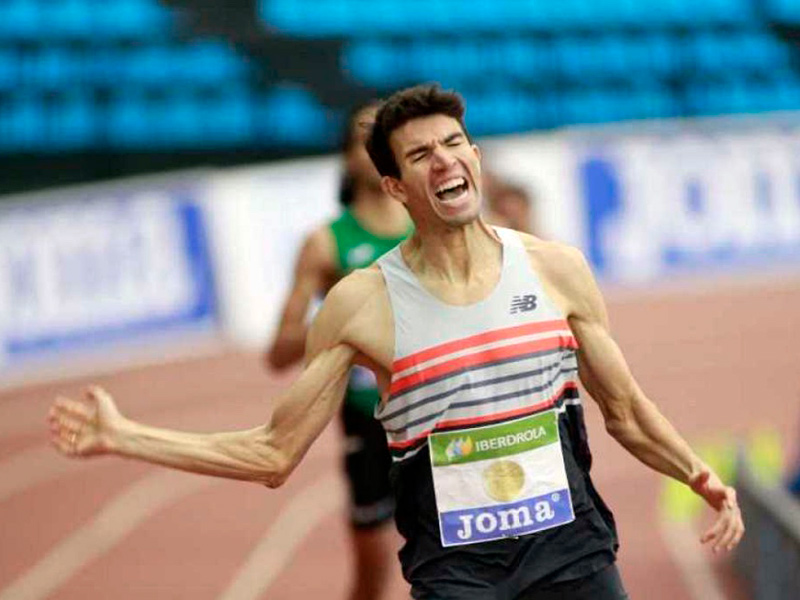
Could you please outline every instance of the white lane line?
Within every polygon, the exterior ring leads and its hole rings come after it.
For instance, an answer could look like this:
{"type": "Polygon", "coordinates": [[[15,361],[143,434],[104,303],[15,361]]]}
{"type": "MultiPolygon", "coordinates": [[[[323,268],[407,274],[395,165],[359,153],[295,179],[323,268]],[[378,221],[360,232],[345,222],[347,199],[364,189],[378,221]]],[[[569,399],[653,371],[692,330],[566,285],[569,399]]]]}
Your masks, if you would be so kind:
{"type": "Polygon", "coordinates": [[[219,596],[218,600],[257,600],[267,590],[293,556],[301,544],[326,516],[343,507],[346,495],[338,472],[325,476],[306,488],[292,498],[291,502],[286,505],[234,577],[226,590],[219,596]]]}
{"type": "Polygon", "coordinates": [[[217,479],[178,472],[160,470],[137,481],[104,507],[94,519],[69,535],[32,567],[0,592],[0,600],[40,600],[48,596],[86,565],[105,553],[156,512],[190,494],[221,481],[217,479]]]}
{"type": "Polygon", "coordinates": [[[670,554],[688,588],[693,600],[727,600],[705,554],[706,548],[699,543],[699,536],[692,527],[691,523],[669,520],[661,517],[660,522],[661,535],[670,554]]]}

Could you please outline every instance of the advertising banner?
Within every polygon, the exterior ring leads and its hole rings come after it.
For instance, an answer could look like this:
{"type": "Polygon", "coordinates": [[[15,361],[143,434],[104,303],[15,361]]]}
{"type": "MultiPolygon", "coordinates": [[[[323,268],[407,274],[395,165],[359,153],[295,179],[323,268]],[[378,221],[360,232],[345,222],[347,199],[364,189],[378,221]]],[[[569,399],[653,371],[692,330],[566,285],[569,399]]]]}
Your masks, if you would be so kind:
{"type": "Polygon", "coordinates": [[[215,326],[216,309],[215,291],[205,219],[199,200],[204,192],[205,179],[197,173],[190,180],[183,177],[60,190],[0,203],[0,370],[46,355],[62,355],[136,338],[149,333],[215,326]]]}
{"type": "Polygon", "coordinates": [[[647,134],[576,137],[572,139],[574,172],[583,216],[584,249],[599,276],[618,281],[646,281],[693,273],[737,273],[777,265],[800,264],[800,128],[770,126],[766,120],[761,127],[737,131],[734,127],[715,130],[680,128],[647,134]]]}

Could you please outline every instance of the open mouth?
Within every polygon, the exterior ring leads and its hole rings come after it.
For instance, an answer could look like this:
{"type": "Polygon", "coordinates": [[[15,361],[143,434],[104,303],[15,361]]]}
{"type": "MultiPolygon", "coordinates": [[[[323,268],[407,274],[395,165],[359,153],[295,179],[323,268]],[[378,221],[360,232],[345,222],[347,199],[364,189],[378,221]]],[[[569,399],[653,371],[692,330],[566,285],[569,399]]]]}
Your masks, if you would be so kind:
{"type": "Polygon", "coordinates": [[[436,197],[441,201],[445,202],[455,200],[460,198],[468,191],[468,181],[463,177],[454,177],[442,183],[436,188],[435,193],[436,197]]]}

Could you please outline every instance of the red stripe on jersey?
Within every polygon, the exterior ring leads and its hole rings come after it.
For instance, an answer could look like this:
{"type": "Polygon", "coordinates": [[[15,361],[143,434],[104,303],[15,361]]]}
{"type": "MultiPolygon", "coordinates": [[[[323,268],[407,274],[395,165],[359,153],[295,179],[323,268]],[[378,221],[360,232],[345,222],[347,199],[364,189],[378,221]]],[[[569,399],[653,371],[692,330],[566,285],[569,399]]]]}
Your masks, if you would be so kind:
{"type": "Polygon", "coordinates": [[[577,389],[577,384],[573,382],[567,382],[550,398],[530,406],[526,406],[498,413],[492,415],[449,420],[438,423],[435,428],[427,430],[411,439],[398,442],[389,442],[388,447],[393,450],[401,450],[410,447],[429,435],[435,430],[443,430],[458,427],[496,422],[524,416],[552,407],[561,395],[568,389],[577,389]]]}
{"type": "Polygon", "coordinates": [[[567,322],[563,319],[543,321],[514,326],[485,332],[464,338],[443,343],[409,355],[394,361],[392,367],[393,372],[400,372],[414,365],[458,351],[500,340],[506,339],[561,329],[569,329],[567,322]]]}
{"type": "Polygon", "coordinates": [[[540,351],[555,349],[560,347],[564,348],[577,349],[577,342],[571,334],[567,336],[560,335],[556,337],[530,341],[487,349],[443,362],[392,381],[390,388],[390,398],[414,385],[422,384],[435,378],[448,375],[464,368],[483,365],[490,365],[498,361],[540,351]]]}

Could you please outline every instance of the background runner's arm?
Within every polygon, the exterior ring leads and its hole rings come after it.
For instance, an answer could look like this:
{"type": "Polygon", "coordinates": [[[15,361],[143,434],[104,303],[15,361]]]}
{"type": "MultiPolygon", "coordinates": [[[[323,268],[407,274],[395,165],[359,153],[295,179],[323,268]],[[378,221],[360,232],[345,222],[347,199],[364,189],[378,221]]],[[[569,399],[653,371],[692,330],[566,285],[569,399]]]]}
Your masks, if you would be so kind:
{"type": "Polygon", "coordinates": [[[308,332],[307,317],[309,306],[314,297],[325,293],[328,280],[335,268],[332,243],[329,230],[326,226],[314,232],[305,241],[294,268],[294,278],[292,288],[284,304],[277,333],[265,356],[265,361],[269,367],[280,370],[298,363],[304,358],[306,338],[308,332]]]}
{"type": "Polygon", "coordinates": [[[72,456],[85,456],[109,453],[195,473],[256,482],[272,487],[282,484],[340,407],[347,381],[348,372],[357,351],[337,339],[341,326],[341,314],[330,319],[317,318],[309,334],[309,362],[301,375],[291,387],[278,398],[270,422],[266,425],[247,430],[218,433],[188,433],[148,426],[123,417],[117,410],[110,396],[98,388],[91,390],[85,403],[59,398],[50,413],[52,441],[63,453],[72,456]]]}

